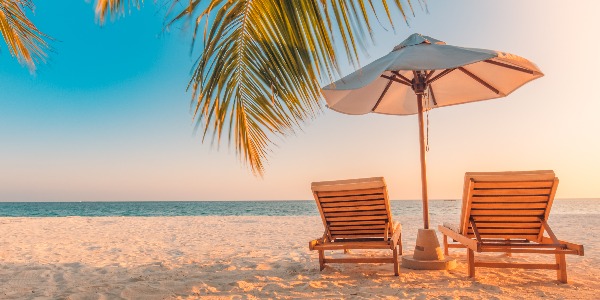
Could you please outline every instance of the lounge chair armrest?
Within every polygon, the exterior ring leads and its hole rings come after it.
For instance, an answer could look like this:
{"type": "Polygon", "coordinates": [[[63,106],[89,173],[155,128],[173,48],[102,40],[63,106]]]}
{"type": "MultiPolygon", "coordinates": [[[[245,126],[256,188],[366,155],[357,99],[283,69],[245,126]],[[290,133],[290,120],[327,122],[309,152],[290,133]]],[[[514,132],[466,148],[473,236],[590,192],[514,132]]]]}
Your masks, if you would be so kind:
{"type": "Polygon", "coordinates": [[[446,227],[439,224],[438,229],[442,234],[450,237],[454,240],[465,246],[471,250],[479,252],[480,250],[480,246],[478,242],[449,228],[446,227]]]}
{"type": "Polygon", "coordinates": [[[394,232],[395,234],[396,230],[397,230],[401,231],[402,227],[401,223],[399,222],[394,222],[393,224],[394,232]]]}
{"type": "MultiPolygon", "coordinates": [[[[582,245],[564,241],[560,240],[557,241],[561,244],[562,244],[566,245],[567,249],[576,251],[579,256],[584,256],[584,246],[582,245]]],[[[554,243],[552,239],[549,237],[543,236],[541,242],[544,243],[554,243]]]]}
{"type": "Polygon", "coordinates": [[[402,226],[401,225],[399,222],[394,222],[393,226],[393,230],[391,240],[392,244],[392,248],[395,248],[398,243],[398,242],[401,237],[402,226]]]}
{"type": "Polygon", "coordinates": [[[460,227],[459,225],[454,223],[444,222],[442,226],[443,226],[452,230],[452,231],[459,232],[460,232],[460,227]]]}
{"type": "Polygon", "coordinates": [[[316,239],[309,241],[309,250],[315,250],[314,248],[315,246],[323,243],[323,239],[322,238],[320,239],[316,239]]]}

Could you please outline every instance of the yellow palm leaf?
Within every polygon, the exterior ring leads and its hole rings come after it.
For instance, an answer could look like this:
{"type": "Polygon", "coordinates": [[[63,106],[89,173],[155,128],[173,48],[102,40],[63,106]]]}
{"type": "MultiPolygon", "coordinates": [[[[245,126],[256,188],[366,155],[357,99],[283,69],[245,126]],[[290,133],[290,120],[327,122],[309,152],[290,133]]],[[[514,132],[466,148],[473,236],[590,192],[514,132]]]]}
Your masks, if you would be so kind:
{"type": "Polygon", "coordinates": [[[34,72],[37,63],[41,62],[45,62],[46,54],[44,50],[49,48],[45,39],[50,39],[47,35],[38,30],[34,24],[26,17],[24,10],[26,8],[33,10],[33,3],[29,0],[0,0],[0,31],[12,57],[16,57],[20,63],[25,64],[34,72]]]}

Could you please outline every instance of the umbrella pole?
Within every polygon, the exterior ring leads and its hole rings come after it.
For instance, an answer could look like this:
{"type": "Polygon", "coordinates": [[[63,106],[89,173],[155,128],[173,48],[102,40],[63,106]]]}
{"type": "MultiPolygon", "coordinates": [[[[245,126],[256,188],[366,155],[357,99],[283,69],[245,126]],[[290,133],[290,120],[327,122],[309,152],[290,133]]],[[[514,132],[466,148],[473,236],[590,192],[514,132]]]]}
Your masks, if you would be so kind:
{"type": "Polygon", "coordinates": [[[421,179],[422,185],[423,216],[424,229],[429,229],[429,223],[427,185],[426,167],[425,146],[424,128],[423,111],[423,105],[422,101],[423,93],[417,93],[419,130],[420,148],[421,179]]]}
{"type": "Polygon", "coordinates": [[[412,256],[407,255],[402,257],[402,266],[406,268],[422,270],[449,270],[456,267],[456,262],[453,258],[445,257],[441,248],[434,229],[429,229],[429,221],[428,206],[426,173],[425,152],[424,124],[423,119],[423,106],[422,102],[423,96],[423,89],[415,89],[417,97],[418,105],[419,131],[420,141],[421,175],[422,183],[423,209],[424,229],[419,229],[414,252],[412,256]]]}

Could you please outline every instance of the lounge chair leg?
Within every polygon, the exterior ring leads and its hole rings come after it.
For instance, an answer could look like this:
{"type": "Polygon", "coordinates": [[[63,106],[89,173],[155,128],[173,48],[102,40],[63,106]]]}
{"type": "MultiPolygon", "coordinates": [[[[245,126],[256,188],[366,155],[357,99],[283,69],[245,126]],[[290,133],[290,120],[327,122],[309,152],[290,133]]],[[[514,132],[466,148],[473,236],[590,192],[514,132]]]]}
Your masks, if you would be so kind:
{"type": "MultiPolygon", "coordinates": [[[[511,252],[507,252],[504,254],[508,257],[512,257],[512,253],[511,252]]],[[[508,238],[505,239],[505,240],[510,243],[510,239],[508,238]]]]}
{"type": "Polygon", "coordinates": [[[445,256],[449,255],[448,248],[448,239],[447,235],[443,235],[444,254],[445,256]]]}
{"type": "Polygon", "coordinates": [[[566,262],[565,254],[555,254],[556,258],[556,262],[558,266],[557,273],[557,280],[563,283],[567,283],[567,279],[566,262]]]}
{"type": "Polygon", "coordinates": [[[400,255],[404,254],[403,253],[402,237],[400,236],[398,240],[399,254],[400,255]]]}
{"type": "Polygon", "coordinates": [[[400,270],[399,271],[398,253],[398,246],[395,246],[393,250],[394,270],[394,274],[395,276],[399,276],[400,270]]]}
{"type": "Polygon", "coordinates": [[[467,249],[468,270],[468,275],[470,278],[474,278],[475,276],[475,272],[474,255],[474,251],[468,248],[467,249]]]}
{"type": "Polygon", "coordinates": [[[319,254],[319,259],[320,271],[321,271],[325,268],[324,255],[324,250],[318,250],[319,254]]]}

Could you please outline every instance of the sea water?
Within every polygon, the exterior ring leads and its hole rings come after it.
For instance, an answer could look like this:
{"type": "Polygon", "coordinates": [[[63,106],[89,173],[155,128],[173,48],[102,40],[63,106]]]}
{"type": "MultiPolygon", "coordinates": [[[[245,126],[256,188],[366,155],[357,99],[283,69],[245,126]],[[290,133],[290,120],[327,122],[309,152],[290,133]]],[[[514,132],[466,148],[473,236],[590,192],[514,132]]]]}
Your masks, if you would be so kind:
{"type": "MultiPolygon", "coordinates": [[[[0,202],[0,217],[37,217],[94,216],[318,216],[318,211],[314,200],[300,200],[296,201],[191,201],[125,202],[0,202]]],[[[553,202],[552,215],[600,215],[600,199],[559,199],[553,202]]],[[[457,200],[432,200],[429,204],[429,212],[432,217],[444,215],[460,215],[461,201],[457,200]]],[[[392,200],[391,205],[393,216],[420,216],[422,212],[422,204],[420,200],[392,200]]]]}

